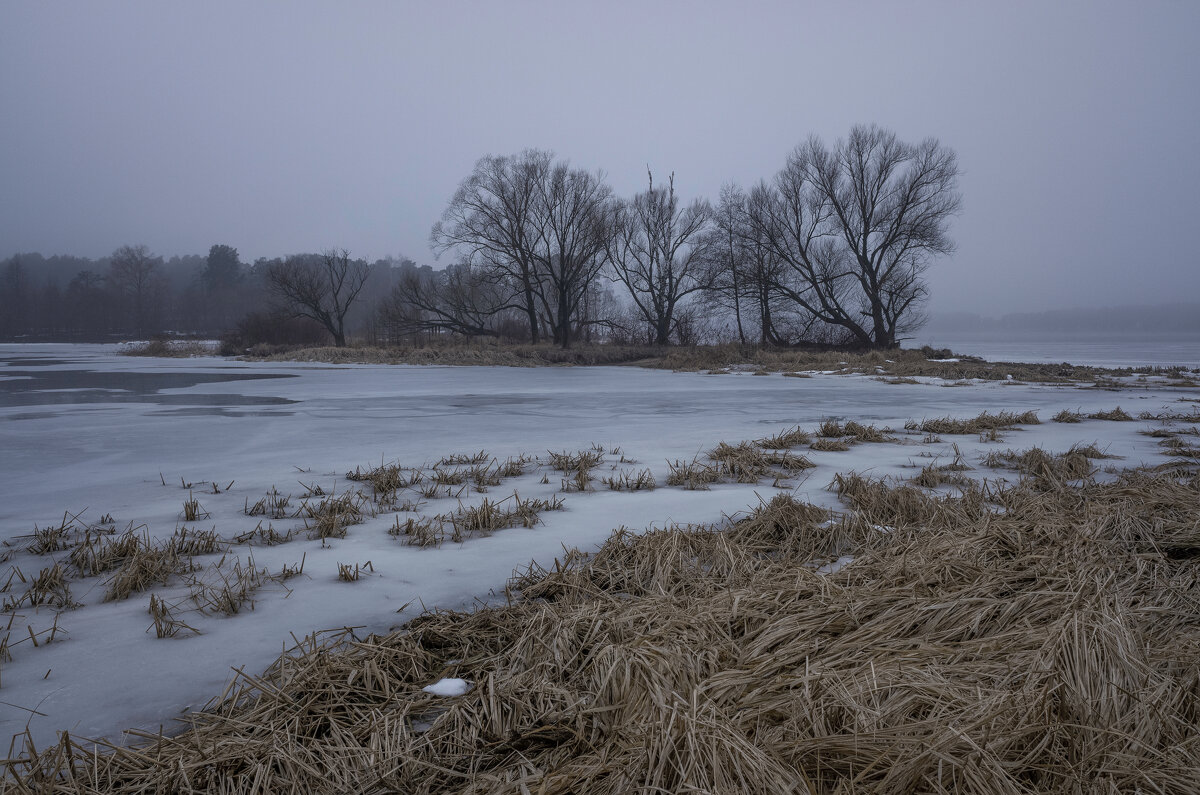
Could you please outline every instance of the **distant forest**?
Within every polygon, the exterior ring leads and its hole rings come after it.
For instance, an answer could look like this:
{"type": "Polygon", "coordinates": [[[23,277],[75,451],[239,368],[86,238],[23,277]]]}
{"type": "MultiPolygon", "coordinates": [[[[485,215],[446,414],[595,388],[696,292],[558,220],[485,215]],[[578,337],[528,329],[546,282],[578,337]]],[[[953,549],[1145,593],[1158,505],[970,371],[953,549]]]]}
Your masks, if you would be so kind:
{"type": "MultiPolygon", "coordinates": [[[[325,331],[317,324],[293,318],[286,312],[277,313],[266,276],[273,265],[321,258],[316,254],[285,258],[261,258],[250,264],[242,263],[236,248],[218,243],[206,254],[159,258],[141,246],[124,246],[108,257],[97,258],[21,253],[0,262],[0,339],[8,341],[106,341],[161,335],[217,338],[256,323],[278,326],[275,336],[295,338],[298,342],[326,342],[325,331]]],[[[356,261],[367,272],[363,295],[386,296],[409,274],[429,276],[434,270],[407,259],[386,258],[371,263],[356,261]]],[[[349,325],[366,338],[372,335],[373,302],[363,299],[350,308],[349,325]]]]}

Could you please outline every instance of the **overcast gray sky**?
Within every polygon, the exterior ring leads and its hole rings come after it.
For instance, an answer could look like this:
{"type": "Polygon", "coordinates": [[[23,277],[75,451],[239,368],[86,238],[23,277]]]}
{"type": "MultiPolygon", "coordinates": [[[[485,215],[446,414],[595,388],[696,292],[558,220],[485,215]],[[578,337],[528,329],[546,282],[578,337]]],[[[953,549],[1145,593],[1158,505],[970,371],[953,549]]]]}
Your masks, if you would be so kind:
{"type": "Polygon", "coordinates": [[[858,122],[878,122],[910,141],[934,135],[960,155],[964,211],[953,227],[959,250],[932,271],[933,310],[999,313],[1056,307],[1194,300],[1200,295],[1200,260],[1197,256],[1200,106],[1200,1],[1176,2],[612,2],[64,2],[3,1],[0,17],[0,258],[22,250],[101,257],[123,243],[145,243],[161,255],[204,253],[215,242],[236,246],[245,260],[338,246],[369,259],[397,253],[431,263],[427,233],[478,156],[548,148],[580,167],[604,170],[618,194],[643,189],[647,163],[662,176],[672,171],[683,195],[715,197],[723,181],[747,185],[777,172],[790,149],[812,132],[832,141],[858,122]]]}

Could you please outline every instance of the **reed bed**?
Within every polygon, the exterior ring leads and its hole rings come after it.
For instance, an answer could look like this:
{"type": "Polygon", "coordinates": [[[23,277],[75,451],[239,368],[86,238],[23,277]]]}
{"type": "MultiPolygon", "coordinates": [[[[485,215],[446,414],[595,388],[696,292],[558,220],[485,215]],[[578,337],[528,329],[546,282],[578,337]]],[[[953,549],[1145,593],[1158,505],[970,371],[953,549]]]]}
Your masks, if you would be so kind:
{"type": "Polygon", "coordinates": [[[1020,414],[1004,411],[992,414],[985,411],[973,418],[959,419],[950,417],[927,419],[918,422],[914,420],[907,422],[905,426],[906,430],[937,434],[981,434],[990,430],[1003,430],[1026,424],[1041,424],[1036,411],[1027,411],[1020,414]]]}
{"type": "Polygon", "coordinates": [[[16,749],[4,763],[12,792],[463,792],[1032,793],[1125,792],[1196,793],[1200,783],[1200,581],[1194,567],[1200,552],[1200,477],[1132,471],[1112,481],[1046,489],[1029,480],[948,498],[847,474],[837,487],[851,509],[840,518],[781,494],[730,528],[673,526],[638,534],[621,529],[593,556],[570,549],[550,568],[532,567],[513,580],[507,606],[425,614],[391,635],[359,637],[350,632],[306,639],[259,677],[241,674],[207,712],[192,715],[177,735],[146,735],[140,747],[97,746],[64,733],[55,747],[16,749]],[[421,688],[448,676],[470,683],[464,696],[434,696],[421,688]],[[835,571],[818,565],[854,557],[835,571]]]}
{"type": "Polygon", "coordinates": [[[678,486],[688,490],[708,490],[710,485],[720,480],[720,473],[717,466],[701,461],[697,456],[690,461],[678,460],[667,462],[669,472],[666,480],[667,486],[678,486]]]}
{"type": "Polygon", "coordinates": [[[739,483],[756,483],[764,477],[780,478],[792,476],[802,471],[816,466],[813,462],[803,456],[784,451],[773,451],[765,450],[754,443],[744,442],[733,445],[721,441],[716,448],[708,452],[708,457],[717,463],[719,475],[731,478],[739,483]]]}
{"type": "Polygon", "coordinates": [[[785,450],[809,443],[812,439],[811,434],[797,426],[771,436],[753,442],[761,448],[771,450],[785,450]]]}
{"type": "Polygon", "coordinates": [[[657,483],[650,469],[643,469],[639,471],[625,470],[601,479],[601,482],[613,491],[642,491],[655,489],[657,483]]]}
{"type": "Polygon", "coordinates": [[[1113,409],[1108,411],[1099,411],[1089,414],[1087,418],[1092,419],[1114,421],[1133,421],[1135,418],[1118,406],[1113,409]]]}
{"type": "Polygon", "coordinates": [[[1076,444],[1064,453],[1052,454],[1039,447],[1034,447],[1021,452],[1011,450],[991,453],[983,459],[987,467],[1013,469],[1033,479],[1040,485],[1053,484],[1090,477],[1095,470],[1091,460],[1113,458],[1093,445],[1076,444]]]}
{"type": "Polygon", "coordinates": [[[313,539],[346,538],[348,525],[361,523],[364,518],[363,504],[367,499],[358,491],[346,491],[340,496],[332,495],[315,502],[305,498],[295,515],[304,519],[306,529],[313,539]]]}

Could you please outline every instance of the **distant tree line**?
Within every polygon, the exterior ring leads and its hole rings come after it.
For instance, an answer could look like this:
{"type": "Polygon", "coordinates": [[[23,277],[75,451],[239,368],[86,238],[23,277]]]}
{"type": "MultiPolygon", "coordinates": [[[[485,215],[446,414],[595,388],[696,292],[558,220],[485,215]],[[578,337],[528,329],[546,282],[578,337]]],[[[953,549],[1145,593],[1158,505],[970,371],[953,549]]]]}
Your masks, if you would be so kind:
{"type": "Polygon", "coordinates": [[[164,259],[140,245],[123,246],[102,260],[21,254],[0,263],[0,339],[97,339],[168,332],[227,336],[233,344],[364,341],[377,344],[413,343],[439,337],[495,337],[568,346],[576,342],[667,344],[733,340],[773,345],[812,343],[889,348],[922,323],[927,287],[923,276],[933,259],[953,250],[947,227],[960,208],[956,154],[932,138],[913,145],[874,125],[857,127],[830,147],[814,136],[791,152],[779,174],[748,188],[726,184],[714,204],[701,198],[684,204],[676,193],[674,173],[658,181],[648,168],[646,190],[629,197],[616,196],[601,173],[579,169],[541,149],[481,158],[456,190],[430,236],[432,250],[453,260],[441,270],[394,258],[368,263],[338,249],[243,264],[235,248],[214,244],[207,255],[164,259]]]}

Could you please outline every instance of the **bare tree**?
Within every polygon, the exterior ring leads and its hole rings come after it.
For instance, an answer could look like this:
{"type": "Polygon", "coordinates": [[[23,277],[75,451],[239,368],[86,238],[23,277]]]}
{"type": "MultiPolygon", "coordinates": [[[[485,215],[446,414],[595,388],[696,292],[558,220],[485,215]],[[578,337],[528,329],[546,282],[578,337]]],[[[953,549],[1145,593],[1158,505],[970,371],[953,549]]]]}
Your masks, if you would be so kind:
{"type": "Polygon", "coordinates": [[[571,345],[573,329],[581,320],[582,305],[605,262],[606,239],[611,230],[607,205],[612,190],[603,182],[602,175],[571,168],[564,162],[553,166],[543,183],[534,206],[534,228],[529,252],[534,263],[539,285],[538,297],[542,313],[553,335],[554,342],[565,348],[571,345]]]}
{"type": "Polygon", "coordinates": [[[152,256],[147,246],[139,244],[122,246],[111,255],[109,281],[112,286],[131,300],[134,325],[138,334],[143,335],[147,330],[154,290],[156,286],[154,278],[156,270],[161,263],[161,258],[152,256]]]}
{"type": "Polygon", "coordinates": [[[455,249],[468,261],[485,267],[498,282],[507,280],[519,294],[533,344],[541,341],[537,294],[541,291],[532,250],[536,238],[534,217],[553,159],[553,153],[530,149],[515,156],[485,156],[477,162],[473,171],[460,185],[443,214],[443,219],[432,228],[431,245],[437,253],[455,249]]]}
{"type": "Polygon", "coordinates": [[[744,239],[746,235],[746,197],[741,188],[733,184],[722,185],[718,204],[713,214],[713,223],[705,234],[706,241],[704,262],[707,272],[703,278],[705,304],[733,312],[739,342],[745,344],[746,336],[743,320],[743,306],[746,282],[744,273],[746,265],[744,239]]]}
{"type": "Polygon", "coordinates": [[[686,207],[681,207],[674,190],[674,173],[670,175],[667,188],[654,188],[652,175],[648,170],[649,188],[631,200],[612,203],[611,234],[605,236],[607,255],[616,279],[625,285],[637,309],[654,330],[654,343],[661,346],[668,343],[680,301],[706,286],[704,278],[708,273],[704,267],[707,249],[713,243],[704,235],[712,215],[712,209],[706,201],[698,199],[686,207]]]}
{"type": "Polygon", "coordinates": [[[493,278],[498,285],[507,285],[515,294],[528,323],[531,341],[541,341],[543,327],[550,331],[556,343],[568,347],[587,289],[603,265],[604,236],[607,232],[605,207],[610,191],[600,175],[570,168],[567,163],[553,163],[553,154],[535,149],[510,157],[487,156],[478,161],[472,174],[460,185],[440,221],[431,231],[431,244],[437,252],[454,249],[493,278]]]}
{"type": "Polygon", "coordinates": [[[518,310],[522,308],[511,291],[496,283],[482,267],[464,263],[450,266],[442,271],[424,272],[414,269],[404,273],[380,309],[386,327],[399,334],[442,331],[470,336],[498,336],[499,332],[493,321],[505,310],[518,310]]]}
{"type": "Polygon", "coordinates": [[[267,270],[268,288],[281,305],[281,309],[294,317],[308,317],[320,323],[333,337],[336,347],[346,346],[345,317],[369,276],[369,267],[360,260],[350,261],[348,250],[331,250],[319,256],[301,255],[290,257],[285,261],[272,263],[267,270]]]}
{"type": "Polygon", "coordinates": [[[817,321],[843,328],[862,347],[895,347],[898,332],[910,327],[928,293],[922,276],[934,257],[954,250],[948,234],[949,219],[958,212],[962,200],[956,189],[959,172],[955,153],[931,138],[914,145],[900,142],[892,132],[872,125],[854,127],[847,140],[840,140],[831,151],[814,136],[793,152],[772,185],[755,188],[748,217],[752,226],[770,250],[788,269],[788,278],[776,280],[776,286],[817,321]]]}

